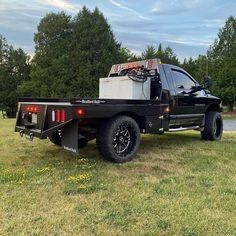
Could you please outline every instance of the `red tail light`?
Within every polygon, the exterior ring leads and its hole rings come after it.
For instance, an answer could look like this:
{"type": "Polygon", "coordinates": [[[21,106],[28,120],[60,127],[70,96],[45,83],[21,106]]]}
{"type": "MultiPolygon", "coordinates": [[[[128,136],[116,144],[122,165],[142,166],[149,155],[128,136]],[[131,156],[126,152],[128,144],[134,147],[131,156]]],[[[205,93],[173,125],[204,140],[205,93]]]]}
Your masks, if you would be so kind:
{"type": "Polygon", "coordinates": [[[61,122],[65,122],[66,118],[66,114],[65,110],[61,110],[61,122]]]}
{"type": "Polygon", "coordinates": [[[58,109],[55,111],[56,110],[52,110],[52,115],[51,113],[52,117],[52,121],[54,122],[56,121],[58,123],[67,121],[66,120],[66,112],[63,108],[62,110],[58,109]]]}
{"type": "Polygon", "coordinates": [[[56,112],[56,122],[60,122],[61,120],[61,112],[62,111],[58,110],[56,112]]]}
{"type": "Polygon", "coordinates": [[[79,117],[84,115],[85,113],[84,109],[80,108],[79,109],[78,108],[76,112],[79,117]]]}
{"type": "Polygon", "coordinates": [[[26,109],[28,112],[37,113],[39,111],[37,106],[27,106],[26,109]]]}

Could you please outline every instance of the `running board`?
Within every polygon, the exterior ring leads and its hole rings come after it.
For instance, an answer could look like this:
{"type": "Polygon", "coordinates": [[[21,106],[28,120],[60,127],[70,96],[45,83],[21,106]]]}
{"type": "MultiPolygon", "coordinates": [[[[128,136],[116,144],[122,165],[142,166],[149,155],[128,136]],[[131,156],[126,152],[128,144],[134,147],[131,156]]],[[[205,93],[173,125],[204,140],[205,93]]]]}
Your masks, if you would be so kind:
{"type": "Polygon", "coordinates": [[[189,127],[183,127],[170,129],[167,131],[172,132],[180,131],[191,130],[199,130],[200,128],[200,126],[193,126],[189,127]]]}

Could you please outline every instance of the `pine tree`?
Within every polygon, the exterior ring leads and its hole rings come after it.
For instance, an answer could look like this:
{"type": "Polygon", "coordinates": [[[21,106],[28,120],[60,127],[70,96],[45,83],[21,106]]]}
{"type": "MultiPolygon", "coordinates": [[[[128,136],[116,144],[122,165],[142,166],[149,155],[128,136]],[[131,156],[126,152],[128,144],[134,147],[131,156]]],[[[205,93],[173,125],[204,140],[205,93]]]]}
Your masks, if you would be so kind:
{"type": "Polygon", "coordinates": [[[70,54],[70,59],[72,68],[74,72],[73,81],[73,87],[74,89],[73,94],[76,96],[81,96],[98,97],[98,90],[99,78],[107,75],[110,69],[111,65],[117,63],[121,60],[119,52],[120,50],[120,44],[116,40],[110,27],[107,21],[104,17],[102,13],[96,8],[93,12],[84,7],[80,13],[74,18],[73,23],[73,32],[71,46],[73,49],[70,54]]]}
{"type": "Polygon", "coordinates": [[[162,49],[161,43],[160,45],[159,43],[158,50],[156,50],[155,46],[151,45],[149,45],[146,47],[142,53],[142,59],[144,59],[159,58],[163,63],[170,64],[178,65],[180,64],[179,61],[172,48],[168,47],[162,49]]]}
{"type": "Polygon", "coordinates": [[[12,46],[9,46],[4,38],[0,34],[0,109],[6,110],[8,117],[14,117],[16,113],[17,103],[17,98],[18,96],[17,91],[17,87],[25,81],[29,80],[30,68],[29,58],[23,50],[19,49],[15,50],[12,46]]]}
{"type": "Polygon", "coordinates": [[[142,58],[145,59],[151,59],[156,58],[156,50],[155,46],[151,45],[148,45],[144,50],[142,53],[142,58]]]}
{"type": "Polygon", "coordinates": [[[31,95],[36,96],[51,96],[49,97],[58,96],[68,96],[68,86],[70,85],[71,75],[69,60],[70,40],[71,35],[72,31],[70,22],[71,18],[63,12],[57,14],[53,13],[47,14],[41,21],[38,27],[38,31],[35,35],[34,39],[35,43],[35,55],[33,61],[33,65],[31,75],[33,80],[28,83],[31,88],[30,84],[35,84],[35,89],[31,95]]]}
{"type": "Polygon", "coordinates": [[[96,8],[93,12],[84,7],[83,8],[73,19],[63,12],[55,14],[51,13],[45,16],[41,21],[34,39],[36,46],[35,56],[32,63],[32,73],[31,71],[32,80],[21,85],[18,89],[19,93],[26,96],[70,97],[77,96],[98,97],[98,84],[99,78],[107,75],[112,64],[118,63],[121,59],[120,48],[120,44],[116,41],[108,23],[101,12],[96,8]]]}
{"type": "Polygon", "coordinates": [[[236,57],[235,59],[236,51],[236,18],[231,16],[227,20],[223,28],[219,30],[218,37],[214,43],[211,47],[208,52],[210,63],[210,67],[209,67],[214,79],[213,87],[218,96],[220,96],[223,100],[228,106],[228,111],[232,111],[234,103],[236,99],[236,57]]]}

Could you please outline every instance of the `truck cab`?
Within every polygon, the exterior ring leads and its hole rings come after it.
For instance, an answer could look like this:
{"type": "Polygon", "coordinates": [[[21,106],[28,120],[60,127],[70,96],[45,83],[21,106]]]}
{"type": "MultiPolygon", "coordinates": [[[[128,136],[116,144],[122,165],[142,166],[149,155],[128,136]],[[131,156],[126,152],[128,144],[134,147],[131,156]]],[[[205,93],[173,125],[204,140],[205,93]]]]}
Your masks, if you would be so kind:
{"type": "MultiPolygon", "coordinates": [[[[180,130],[186,127],[197,125],[204,126],[205,116],[206,112],[211,111],[222,112],[221,103],[220,99],[212,95],[208,89],[208,87],[202,86],[187,72],[181,68],[173,65],[163,64],[162,67],[165,75],[161,76],[162,80],[162,86],[167,80],[167,89],[170,93],[170,99],[171,97],[170,106],[171,104],[170,114],[169,118],[170,118],[169,128],[172,129],[180,130]]],[[[165,84],[161,89],[164,89],[165,84]]]]}

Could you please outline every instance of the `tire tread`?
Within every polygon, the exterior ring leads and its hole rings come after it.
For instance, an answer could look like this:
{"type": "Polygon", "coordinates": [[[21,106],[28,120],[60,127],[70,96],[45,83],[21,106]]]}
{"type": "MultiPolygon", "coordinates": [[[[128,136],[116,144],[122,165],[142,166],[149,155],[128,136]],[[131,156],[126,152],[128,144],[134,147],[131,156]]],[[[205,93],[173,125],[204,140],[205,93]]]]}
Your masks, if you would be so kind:
{"type": "MultiPolygon", "coordinates": [[[[217,116],[220,116],[222,122],[222,117],[220,113],[212,111],[210,111],[206,113],[204,129],[205,130],[201,131],[201,135],[202,139],[207,140],[213,141],[222,139],[221,138],[222,131],[218,138],[214,133],[213,128],[213,123],[217,116]]],[[[222,126],[223,128],[223,124],[221,124],[222,126]]]]}
{"type": "Polygon", "coordinates": [[[119,163],[127,161],[130,161],[136,153],[140,142],[140,133],[138,125],[134,119],[128,116],[119,116],[105,122],[98,128],[97,135],[96,144],[97,142],[97,147],[99,151],[102,155],[104,159],[110,161],[119,163]],[[112,131],[112,129],[124,121],[127,121],[131,123],[134,127],[136,131],[137,137],[137,138],[133,153],[126,158],[122,158],[115,154],[113,149],[109,144],[111,137],[110,135],[112,131]]]}

